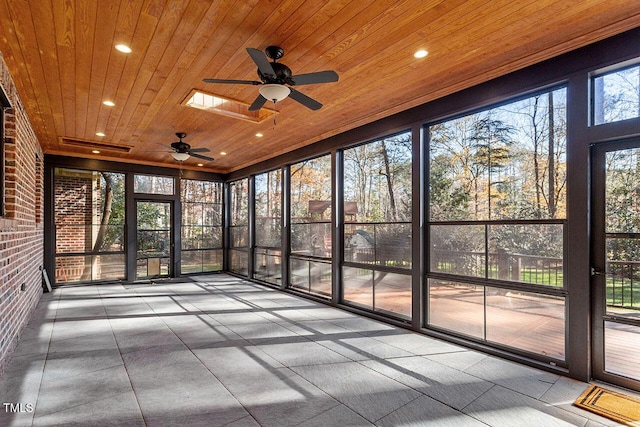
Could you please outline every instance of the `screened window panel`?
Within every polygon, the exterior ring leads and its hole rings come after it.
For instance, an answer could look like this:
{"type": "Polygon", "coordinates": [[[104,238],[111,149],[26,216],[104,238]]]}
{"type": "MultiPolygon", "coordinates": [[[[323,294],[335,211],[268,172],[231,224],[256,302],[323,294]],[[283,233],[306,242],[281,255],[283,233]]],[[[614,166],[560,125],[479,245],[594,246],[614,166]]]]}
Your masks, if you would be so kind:
{"type": "Polygon", "coordinates": [[[402,274],[390,273],[377,271],[374,276],[374,291],[375,295],[374,310],[386,313],[391,313],[406,318],[411,318],[412,297],[411,276],[402,274]]]}
{"type": "Polygon", "coordinates": [[[484,339],[484,319],[485,315],[484,300],[484,287],[451,281],[428,279],[429,293],[429,325],[477,338],[484,339]]]}
{"type": "Polygon", "coordinates": [[[468,224],[460,225],[433,225],[429,227],[429,233],[430,250],[429,255],[430,271],[475,277],[485,277],[485,250],[485,225],[468,224]]]}
{"type": "Polygon", "coordinates": [[[342,271],[343,281],[343,301],[366,308],[373,309],[373,279],[374,271],[369,269],[349,267],[343,267],[342,271]]]}
{"type": "Polygon", "coordinates": [[[526,292],[515,292],[511,290],[486,287],[486,340],[519,349],[560,360],[565,360],[565,302],[564,298],[526,292]]]}
{"type": "Polygon", "coordinates": [[[563,224],[520,224],[514,225],[492,224],[488,226],[489,256],[489,277],[502,280],[551,286],[556,287],[563,287],[564,278],[563,271],[563,224]]]}
{"type": "Polygon", "coordinates": [[[593,112],[594,116],[593,121],[595,125],[615,122],[640,117],[640,66],[632,67],[614,71],[594,78],[592,86],[593,90],[593,112]]]}
{"type": "Polygon", "coordinates": [[[134,192],[137,193],[151,194],[166,195],[174,195],[174,178],[172,177],[148,175],[140,175],[136,174],[134,177],[134,192]]]}

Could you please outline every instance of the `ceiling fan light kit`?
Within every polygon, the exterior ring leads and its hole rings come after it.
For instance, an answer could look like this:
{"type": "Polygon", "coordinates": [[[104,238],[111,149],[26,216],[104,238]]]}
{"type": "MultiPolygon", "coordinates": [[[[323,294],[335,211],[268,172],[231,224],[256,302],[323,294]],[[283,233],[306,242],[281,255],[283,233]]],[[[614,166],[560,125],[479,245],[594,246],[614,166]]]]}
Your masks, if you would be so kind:
{"type": "Polygon", "coordinates": [[[177,161],[183,161],[187,160],[190,156],[191,155],[187,153],[177,152],[173,152],[175,153],[171,153],[172,157],[177,161]]]}
{"type": "Polygon", "coordinates": [[[336,82],[339,77],[335,71],[329,70],[298,75],[293,75],[289,67],[276,61],[284,56],[284,50],[277,46],[269,46],[263,51],[252,48],[246,48],[247,52],[258,68],[257,73],[261,81],[220,79],[206,78],[202,80],[206,83],[260,85],[259,94],[249,107],[248,111],[255,111],[261,109],[267,101],[279,102],[288,97],[312,110],[317,110],[321,108],[322,104],[293,88],[291,86],[336,82]],[[272,59],[270,63],[268,58],[272,59]]]}
{"type": "Polygon", "coordinates": [[[278,84],[265,84],[259,88],[259,92],[265,99],[273,101],[274,103],[279,102],[285,99],[290,94],[291,90],[286,86],[278,84]]]}
{"type": "Polygon", "coordinates": [[[174,159],[181,162],[188,160],[191,157],[193,157],[209,161],[213,161],[215,159],[198,153],[203,153],[211,151],[207,148],[191,148],[191,146],[182,140],[187,134],[179,131],[176,135],[180,141],[172,142],[169,148],[172,150],[171,154],[174,159]]]}

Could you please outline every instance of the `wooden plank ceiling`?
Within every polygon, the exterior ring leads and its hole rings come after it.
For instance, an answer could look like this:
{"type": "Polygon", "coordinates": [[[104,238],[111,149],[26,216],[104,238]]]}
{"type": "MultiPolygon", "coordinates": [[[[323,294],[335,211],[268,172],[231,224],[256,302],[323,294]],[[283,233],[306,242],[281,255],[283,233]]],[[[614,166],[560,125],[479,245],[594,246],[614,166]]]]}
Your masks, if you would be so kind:
{"type": "MultiPolygon", "coordinates": [[[[47,153],[100,158],[145,164],[178,165],[162,145],[176,141],[175,132],[185,132],[192,147],[207,147],[215,159],[200,168],[225,173],[303,146],[621,32],[640,26],[640,0],[542,0],[520,1],[486,0],[461,1],[457,0],[305,0],[0,0],[0,48],[41,144],[47,153]],[[277,104],[277,126],[268,107],[262,110],[263,122],[253,122],[186,107],[183,103],[194,88],[243,103],[242,110],[256,98],[259,86],[208,84],[202,78],[257,80],[256,67],[245,50],[248,46],[262,50],[270,45],[282,46],[286,55],[279,61],[290,66],[294,75],[332,69],[339,74],[339,82],[297,87],[302,92],[324,104],[323,108],[313,112],[289,98],[277,104]],[[98,155],[91,152],[94,147],[63,143],[63,138],[106,144],[98,155]],[[113,49],[119,43],[130,45],[133,53],[125,54],[113,49]],[[416,60],[412,54],[419,49],[428,49],[428,57],[416,60]],[[133,147],[129,152],[109,150],[109,145],[133,147]],[[113,100],[115,107],[104,106],[103,100],[113,100]]],[[[197,168],[198,159],[190,158],[182,166],[197,168]]]]}

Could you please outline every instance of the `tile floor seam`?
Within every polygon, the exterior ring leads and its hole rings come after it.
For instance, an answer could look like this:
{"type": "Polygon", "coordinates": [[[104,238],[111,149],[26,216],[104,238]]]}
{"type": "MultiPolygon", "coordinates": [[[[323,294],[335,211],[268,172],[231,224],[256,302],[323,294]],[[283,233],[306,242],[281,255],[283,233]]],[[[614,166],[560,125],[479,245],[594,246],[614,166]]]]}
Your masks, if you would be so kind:
{"type": "Polygon", "coordinates": [[[375,426],[379,422],[384,418],[400,410],[410,404],[423,397],[424,395],[422,394],[420,395],[419,395],[407,402],[397,408],[386,414],[382,416],[376,420],[372,422],[375,426]]]}
{"type": "MultiPolygon", "coordinates": [[[[248,416],[255,421],[258,425],[262,426],[262,424],[255,418],[253,414],[226,385],[203,361],[180,337],[165,320],[164,318],[156,313],[153,307],[149,306],[152,311],[163,323],[171,332],[185,347],[196,359],[220,384],[235,400],[242,408],[246,411],[247,415],[230,422],[227,425],[240,420],[248,416]]],[[[199,314],[193,313],[189,314],[199,316],[201,315],[208,316],[206,313],[194,306],[199,314]]],[[[241,339],[247,342],[248,346],[254,346],[245,339],[232,331],[235,334],[241,339]]]]}
{"type": "Polygon", "coordinates": [[[36,400],[32,414],[31,421],[31,425],[33,425],[37,412],[38,404],[38,400],[39,402],[43,383],[45,368],[46,370],[47,361],[49,358],[49,351],[51,344],[53,333],[57,319],[57,313],[61,296],[61,294],[54,298],[55,302],[55,309],[53,315],[53,321],[48,339],[47,350],[41,373],[40,373],[38,389],[36,400]]]}
{"type": "MultiPolygon", "coordinates": [[[[361,417],[366,421],[369,421],[364,417],[360,413],[341,402],[334,398],[323,390],[317,387],[317,388],[328,396],[332,398],[336,401],[336,405],[323,411],[308,418],[299,423],[295,424],[294,427],[303,426],[307,422],[311,420],[336,409],[340,405],[344,406],[356,414],[361,417]]],[[[306,381],[307,380],[300,376],[300,378],[306,381]]],[[[307,381],[307,382],[315,387],[313,384],[307,381]]]]}
{"type": "MultiPolygon", "coordinates": [[[[462,410],[465,408],[458,409],[445,402],[418,389],[410,385],[402,383],[396,379],[389,376],[382,372],[377,371],[361,363],[366,361],[355,361],[360,365],[393,381],[404,387],[408,388],[421,394],[411,401],[424,396],[433,400],[448,407],[453,410],[461,413],[476,419],[470,415],[465,413],[462,410]]],[[[482,380],[492,384],[487,391],[483,392],[478,398],[484,394],[489,390],[495,386],[496,384],[486,380],[482,380]]],[[[378,359],[379,362],[387,359],[378,359]]],[[[401,408],[397,408],[397,409],[391,412],[392,413],[401,408]]],[[[412,356],[415,357],[423,357],[421,356],[412,356]]]]}
{"type": "MultiPolygon", "coordinates": [[[[292,336],[307,341],[313,342],[330,351],[343,357],[345,361],[335,362],[326,362],[301,365],[290,364],[288,365],[281,364],[289,371],[300,380],[312,386],[324,395],[329,397],[335,405],[312,416],[301,422],[297,421],[297,425],[303,425],[313,419],[320,416],[328,418],[325,414],[335,409],[338,413],[343,409],[337,410],[339,405],[351,411],[359,417],[364,417],[359,411],[346,404],[338,398],[318,387],[301,375],[298,375],[294,369],[309,366],[317,366],[322,370],[326,366],[345,363],[356,363],[361,367],[367,368],[370,371],[392,380],[406,389],[416,391],[418,396],[403,404],[399,407],[384,415],[377,419],[374,423],[379,423],[384,418],[396,413],[411,404],[416,405],[416,400],[420,399],[425,397],[456,411],[456,412],[485,425],[490,425],[487,421],[483,421],[465,412],[471,410],[474,403],[480,406],[484,405],[480,399],[488,400],[487,393],[494,393],[498,390],[497,386],[502,389],[501,393],[514,393],[530,402],[528,405],[525,401],[525,407],[534,408],[539,412],[554,417],[559,420],[567,420],[576,417],[573,421],[577,425],[583,426],[593,420],[580,414],[570,410],[571,408],[564,403],[560,402],[553,403],[542,401],[542,397],[537,398],[499,383],[500,379],[496,380],[490,380],[483,378],[477,375],[484,372],[481,370],[475,370],[476,374],[466,372],[482,363],[482,359],[474,362],[471,358],[472,364],[463,368],[446,365],[438,361],[429,358],[430,354],[418,354],[407,350],[401,346],[403,340],[390,339],[393,344],[383,341],[385,334],[381,331],[379,335],[372,331],[373,336],[366,334],[371,330],[366,323],[344,321],[346,319],[335,319],[332,313],[327,313],[329,319],[313,316],[309,321],[317,320],[327,322],[327,326],[332,325],[343,329],[357,339],[358,337],[370,338],[381,345],[390,346],[386,349],[377,347],[379,346],[373,342],[365,342],[363,349],[351,343],[352,342],[343,343],[339,336],[333,336],[334,340],[331,340],[333,333],[326,334],[329,340],[317,341],[311,339],[306,335],[302,335],[300,329],[296,330],[297,327],[307,330],[302,322],[299,326],[298,321],[290,319],[283,323],[273,320],[272,316],[269,316],[271,308],[271,303],[267,304],[262,304],[266,307],[254,307],[245,311],[254,313],[264,319],[264,323],[275,323],[293,334],[292,336]],[[366,366],[367,362],[387,363],[394,368],[398,363],[394,360],[405,358],[414,358],[421,357],[433,363],[453,369],[458,372],[480,380],[487,383],[490,387],[478,396],[466,404],[461,409],[457,409],[427,394],[429,389],[420,388],[416,385],[411,386],[398,381],[403,378],[396,376],[397,380],[391,377],[395,373],[387,369],[378,371],[373,367],[366,366]],[[340,345],[344,344],[358,352],[354,356],[357,360],[349,356],[345,356],[324,344],[323,343],[327,344],[332,343],[337,343],[340,348],[344,348],[340,345]],[[383,357],[387,353],[395,354],[393,349],[397,349],[406,351],[411,354],[402,356],[392,355],[388,357],[383,357]],[[358,326],[362,326],[360,332],[352,330],[358,326]],[[351,327],[345,329],[340,325],[346,325],[351,327]],[[561,405],[565,405],[568,409],[563,408],[561,405]],[[366,356],[367,360],[360,358],[366,356]],[[367,329],[363,333],[362,329],[367,329]]],[[[240,416],[236,421],[229,421],[230,424],[242,420],[247,423],[251,419],[259,425],[262,425],[254,416],[252,412],[247,409],[227,387],[207,366],[200,357],[196,354],[197,348],[191,349],[180,336],[181,326],[177,323],[173,324],[173,328],[169,325],[173,323],[169,316],[173,313],[168,311],[167,317],[155,310],[162,310],[165,306],[161,301],[156,305],[157,299],[152,298],[160,295],[151,292],[147,295],[141,294],[135,295],[140,303],[141,301],[151,312],[146,315],[153,318],[160,318],[162,322],[189,352],[195,357],[199,364],[203,365],[210,373],[233,398],[241,408],[245,411],[246,415],[240,416]]],[[[76,318],[62,315],[67,311],[63,311],[70,307],[75,299],[80,300],[82,292],[78,293],[71,292],[71,295],[65,295],[65,292],[57,292],[59,294],[48,300],[55,303],[55,308],[52,306],[52,317],[47,321],[53,321],[49,332],[46,350],[47,352],[42,365],[42,369],[36,377],[36,381],[38,381],[37,389],[36,406],[43,388],[48,389],[49,382],[44,376],[45,371],[54,358],[49,353],[52,348],[55,348],[55,341],[54,333],[56,324],[60,324],[67,320],[75,320],[76,318]],[[72,301],[69,305],[64,302],[68,300],[72,301]]],[[[172,299],[176,299],[179,306],[187,305],[191,308],[184,315],[205,316],[214,320],[207,310],[202,310],[188,301],[190,299],[197,301],[198,297],[210,295],[214,296],[216,301],[219,297],[228,301],[241,304],[258,300],[262,295],[257,292],[265,289],[270,290],[268,286],[261,285],[259,286],[254,286],[255,290],[250,290],[250,294],[239,298],[227,297],[227,294],[234,295],[236,294],[241,295],[243,291],[239,287],[237,291],[233,287],[223,290],[224,286],[219,286],[219,290],[213,293],[205,288],[206,295],[200,292],[194,293],[192,299],[187,292],[182,296],[177,289],[167,288],[170,290],[163,295],[172,299]]],[[[136,400],[138,416],[142,416],[142,421],[145,425],[149,425],[143,413],[138,396],[133,386],[132,380],[123,357],[123,353],[116,337],[116,330],[113,322],[121,316],[117,315],[117,305],[107,305],[108,298],[120,298],[117,288],[112,295],[109,293],[109,289],[105,290],[100,288],[100,286],[94,286],[90,291],[96,290],[100,301],[100,307],[104,312],[109,326],[109,330],[115,342],[120,359],[125,369],[130,388],[134,393],[136,400]],[[106,308],[112,309],[116,315],[112,317],[106,308]]],[[[539,389],[541,385],[547,385],[550,387],[543,393],[543,397],[546,394],[564,377],[559,375],[554,380],[548,379],[536,380],[542,383],[537,386],[534,384],[534,390],[539,389]]],[[[260,345],[268,344],[268,342],[257,344],[255,345],[240,336],[238,337],[247,343],[248,347],[259,349],[260,345]]],[[[36,416],[37,409],[34,409],[34,415],[31,419],[31,426],[43,418],[36,416]]],[[[535,375],[529,376],[525,373],[519,376],[526,377],[533,382],[537,379],[535,375]]],[[[458,351],[445,351],[432,354],[442,354],[459,353],[458,351]]],[[[281,300],[273,298],[274,304],[281,304],[281,300]]],[[[49,413],[54,414],[70,408],[65,408],[61,410],[49,413]]],[[[87,320],[90,315],[86,315],[87,319],[78,317],[79,320],[87,320]]],[[[188,336],[182,334],[185,340],[189,342],[188,336]]],[[[435,379],[438,376],[429,375],[429,378],[435,379]]],[[[446,362],[446,355],[440,359],[446,362]]],[[[371,422],[367,418],[363,418],[367,423],[371,422]]],[[[71,406],[75,408],[83,404],[71,406]]],[[[113,393],[108,396],[116,395],[119,393],[113,393]]],[[[294,319],[298,317],[297,312],[295,315],[294,319]]],[[[284,313],[282,319],[288,314],[284,313]]],[[[211,366],[214,371],[216,366],[211,366]]],[[[392,418],[398,418],[399,414],[392,418]]],[[[134,293],[139,290],[133,289],[134,293]]],[[[44,400],[41,400],[41,407],[44,400]]],[[[222,322],[221,325],[227,327],[222,322]]],[[[244,281],[240,284],[246,284],[244,281]]],[[[214,281],[212,283],[219,283],[214,281]]],[[[308,312],[301,310],[305,313],[308,312]]],[[[277,361],[280,360],[273,358],[277,361]]],[[[598,422],[594,421],[594,424],[598,422]]],[[[272,339],[277,340],[277,338],[272,339]]]]}
{"type": "Polygon", "coordinates": [[[148,426],[148,423],[139,401],[138,395],[133,384],[125,361],[117,338],[113,329],[113,326],[111,322],[111,318],[102,300],[102,295],[99,288],[97,290],[99,295],[101,296],[101,302],[104,309],[107,320],[109,322],[109,326],[119,354],[122,361],[125,372],[130,386],[133,393],[135,397],[137,407],[140,415],[145,426],[148,426]]]}
{"type": "Polygon", "coordinates": [[[561,410],[562,412],[566,414],[570,417],[575,416],[579,417],[583,422],[582,427],[586,426],[591,420],[589,418],[574,412],[569,411],[552,403],[548,403],[536,398],[517,391],[508,388],[502,385],[498,384],[492,383],[493,385],[479,396],[475,399],[460,409],[460,411],[469,416],[479,421],[485,423],[472,415],[465,412],[464,411],[467,407],[471,405],[476,401],[496,387],[501,387],[513,393],[516,393],[526,399],[527,398],[534,400],[547,407],[551,407],[557,410],[561,410]]]}

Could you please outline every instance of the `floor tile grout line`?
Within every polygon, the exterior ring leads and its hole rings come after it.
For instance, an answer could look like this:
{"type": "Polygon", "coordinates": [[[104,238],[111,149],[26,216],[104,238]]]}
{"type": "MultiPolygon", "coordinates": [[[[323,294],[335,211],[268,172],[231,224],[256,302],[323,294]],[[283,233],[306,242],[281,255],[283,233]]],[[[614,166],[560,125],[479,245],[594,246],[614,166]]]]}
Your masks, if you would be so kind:
{"type": "Polygon", "coordinates": [[[53,332],[55,327],[61,294],[57,295],[53,294],[55,297],[53,298],[55,302],[55,310],[53,314],[53,320],[50,333],[48,339],[47,349],[45,359],[42,367],[36,400],[32,414],[31,419],[31,425],[33,425],[35,421],[36,416],[38,412],[38,400],[39,402],[44,379],[44,373],[46,369],[47,363],[49,359],[49,353],[53,336],[53,332]]]}
{"type": "MultiPolygon", "coordinates": [[[[145,426],[149,426],[147,420],[143,411],[137,394],[135,388],[133,384],[125,361],[119,344],[111,322],[111,318],[107,309],[102,300],[102,293],[100,292],[100,288],[98,288],[97,291],[100,296],[101,301],[107,320],[109,323],[110,329],[119,354],[122,361],[123,366],[126,373],[129,384],[136,400],[136,404],[138,408],[140,415],[145,426]]],[[[145,301],[141,299],[144,303],[148,305],[145,301]]],[[[121,285],[123,289],[127,289],[121,285]]]]}
{"type": "Polygon", "coordinates": [[[424,394],[421,394],[410,400],[399,407],[384,415],[373,422],[374,425],[377,425],[377,423],[386,417],[398,411],[419,399],[425,396],[424,394]]]}
{"type": "MultiPolygon", "coordinates": [[[[258,425],[262,426],[262,424],[255,418],[253,414],[243,403],[239,401],[237,397],[215,373],[209,369],[209,368],[198,356],[167,323],[162,316],[157,314],[153,308],[149,305],[150,308],[163,323],[171,332],[199,362],[221,385],[235,400],[258,425]]],[[[193,315],[200,316],[200,315],[209,317],[206,313],[194,306],[200,314],[191,313],[193,315]]],[[[234,334],[251,346],[253,346],[248,341],[233,331],[229,330],[234,334]]],[[[226,424],[241,420],[246,417],[244,416],[232,421],[226,424]]],[[[221,326],[226,326],[221,324],[221,326]]]]}
{"type": "MultiPolygon", "coordinates": [[[[338,397],[334,396],[305,378],[294,370],[293,367],[289,366],[283,364],[283,368],[277,368],[280,369],[286,369],[299,378],[303,381],[312,386],[336,402],[336,405],[324,411],[320,414],[317,414],[312,417],[307,419],[306,421],[314,418],[319,415],[328,411],[335,408],[340,405],[343,405],[348,408],[368,422],[370,421],[366,417],[356,410],[352,408],[345,403],[341,401],[338,397]]],[[[224,384],[214,373],[209,370],[232,395],[237,399],[235,395],[224,384]]],[[[343,356],[350,360],[346,362],[341,362],[327,363],[322,365],[338,364],[343,363],[350,363],[354,362],[353,360],[345,356],[343,356]]],[[[263,345],[267,343],[253,344],[249,341],[241,337],[239,337],[249,342],[249,347],[258,348],[258,345],[263,345]]],[[[240,402],[239,402],[247,412],[253,416],[253,414],[240,402]]],[[[300,335],[293,331],[285,327],[287,329],[298,336],[305,338],[304,336],[300,335]]],[[[266,318],[264,318],[266,322],[277,323],[270,320],[266,318]]],[[[256,419],[256,422],[260,423],[256,419]]],[[[317,365],[311,365],[314,366],[319,366],[317,365]]],[[[297,424],[301,425],[302,423],[297,424]]],[[[208,367],[204,366],[208,369],[208,367]]]]}

